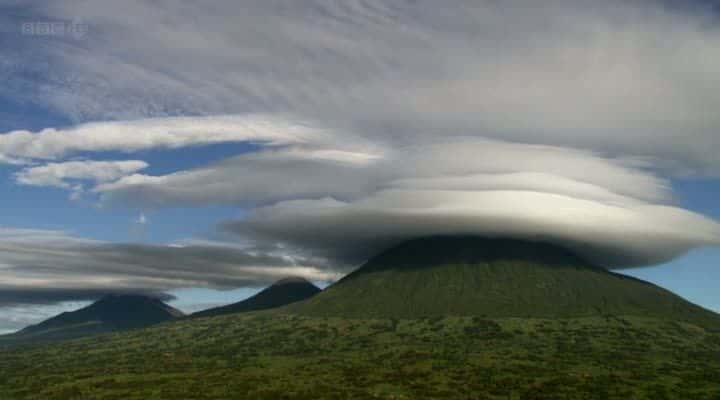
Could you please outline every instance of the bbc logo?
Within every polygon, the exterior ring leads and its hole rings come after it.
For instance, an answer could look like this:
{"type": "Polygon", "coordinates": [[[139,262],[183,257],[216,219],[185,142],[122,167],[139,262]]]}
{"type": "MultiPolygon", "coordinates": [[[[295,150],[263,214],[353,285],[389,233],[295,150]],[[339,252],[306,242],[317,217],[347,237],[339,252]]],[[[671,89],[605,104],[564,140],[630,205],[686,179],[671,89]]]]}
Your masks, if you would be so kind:
{"type": "Polygon", "coordinates": [[[24,22],[21,27],[21,34],[29,36],[69,36],[77,38],[81,38],[85,36],[88,31],[88,25],[86,24],[75,21],[70,22],[60,21],[36,21],[34,22],[24,22]]]}

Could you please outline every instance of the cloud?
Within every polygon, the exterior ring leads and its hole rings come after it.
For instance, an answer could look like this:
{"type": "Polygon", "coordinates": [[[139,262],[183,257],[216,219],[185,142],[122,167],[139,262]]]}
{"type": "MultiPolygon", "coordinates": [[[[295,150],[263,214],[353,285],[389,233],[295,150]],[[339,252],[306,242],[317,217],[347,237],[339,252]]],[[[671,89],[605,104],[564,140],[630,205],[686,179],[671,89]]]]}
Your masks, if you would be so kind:
{"type": "Polygon", "coordinates": [[[9,159],[23,158],[44,159],[57,159],[74,153],[111,151],[132,152],[143,150],[161,148],[174,148],[232,142],[260,142],[267,145],[299,144],[320,136],[321,132],[315,132],[300,124],[256,115],[238,116],[186,117],[144,119],[132,121],[99,122],[83,124],[63,129],[48,128],[37,132],[21,131],[12,131],[0,135],[0,156],[9,159]]]}
{"type": "Polygon", "coordinates": [[[201,168],[163,176],[134,175],[96,188],[106,201],[119,201],[141,207],[214,204],[238,204],[250,208],[247,216],[241,220],[224,224],[226,229],[261,244],[281,244],[311,256],[326,258],[346,267],[358,264],[382,249],[407,239],[428,235],[471,234],[548,240],[570,247],[593,262],[611,268],[641,266],[667,261],[695,247],[720,244],[720,225],[712,220],[677,207],[669,182],[655,175],[643,161],[604,157],[596,153],[553,146],[520,144],[470,138],[462,138],[440,144],[418,144],[403,148],[387,148],[362,163],[346,162],[309,155],[308,151],[264,151],[243,155],[201,168]]]}
{"type": "Polygon", "coordinates": [[[145,214],[146,213],[140,213],[140,214],[135,221],[135,223],[141,225],[145,225],[149,223],[149,221],[145,214]]]}
{"type": "Polygon", "coordinates": [[[46,305],[28,304],[6,307],[4,307],[0,316],[0,335],[13,332],[21,329],[29,325],[34,324],[63,312],[73,311],[83,307],[88,304],[85,302],[78,302],[72,301],[70,302],[63,302],[53,305],[46,305]]]}
{"type": "Polygon", "coordinates": [[[355,151],[331,149],[296,148],[286,148],[277,150],[263,151],[237,156],[199,168],[160,176],[134,174],[110,183],[98,185],[93,191],[101,195],[105,202],[127,204],[141,208],[183,206],[197,206],[207,204],[222,204],[249,205],[286,199],[324,196],[332,194],[338,196],[357,196],[374,183],[367,173],[377,171],[375,167],[382,159],[382,155],[355,151]]]}
{"type": "Polygon", "coordinates": [[[15,181],[23,185],[42,186],[51,186],[63,188],[72,188],[72,181],[89,181],[96,184],[115,180],[148,167],[146,162],[138,160],[114,161],[71,161],[55,163],[49,163],[39,166],[25,168],[15,174],[15,181]]]}
{"type": "MultiPolygon", "coordinates": [[[[317,151],[309,147],[255,152],[238,156],[198,168],[161,176],[133,175],[96,187],[94,191],[103,195],[106,201],[121,201],[144,207],[222,203],[227,204],[256,204],[303,198],[334,197],[344,199],[357,199],[382,188],[408,186],[452,186],[456,188],[534,188],[554,192],[559,191],[587,197],[614,197],[618,201],[672,202],[671,189],[666,181],[623,160],[605,158],[591,152],[551,146],[529,145],[474,138],[462,138],[439,144],[419,143],[412,146],[380,148],[378,143],[371,153],[340,151],[317,151]]],[[[346,136],[338,135],[335,145],[341,147],[346,136]]]]}
{"type": "MultiPolygon", "coordinates": [[[[96,2],[42,2],[44,7],[21,10],[31,20],[79,20],[88,25],[88,34],[81,39],[59,36],[40,42],[37,37],[17,35],[13,45],[3,47],[0,75],[5,83],[0,95],[40,104],[77,121],[196,115],[243,114],[295,115],[338,130],[362,132],[388,144],[413,144],[418,137],[483,136],[499,140],[573,147],[648,158],[677,174],[719,174],[720,118],[715,111],[720,105],[720,93],[713,88],[720,65],[720,32],[715,15],[687,2],[671,8],[665,1],[545,1],[540,8],[523,0],[497,1],[456,0],[444,5],[429,1],[400,2],[385,0],[339,2],[320,0],[282,5],[268,1],[217,2],[212,6],[140,0],[120,6],[109,0],[96,2]]],[[[58,151],[41,147],[28,152],[43,158],[58,151]]]]}
{"type": "Polygon", "coordinates": [[[371,156],[342,159],[321,157],[310,147],[263,151],[239,156],[200,168],[162,176],[133,175],[94,188],[104,201],[130,204],[141,208],[214,204],[235,204],[249,208],[246,219],[225,224],[226,228],[260,244],[281,244],[295,249],[305,256],[326,258],[342,266],[356,265],[386,247],[414,237],[444,234],[472,234],[548,240],[566,245],[596,263],[611,268],[642,266],[670,260],[695,247],[720,244],[720,225],[712,220],[677,207],[669,182],[653,174],[648,164],[637,160],[604,157],[597,153],[554,146],[511,143],[473,138],[459,138],[440,144],[430,142],[401,148],[384,148],[371,156]]]}
{"type": "Polygon", "coordinates": [[[0,307],[22,304],[47,304],[65,301],[94,300],[107,293],[122,292],[157,294],[173,289],[190,287],[229,288],[248,286],[263,286],[289,275],[305,277],[314,280],[332,280],[338,278],[338,273],[328,268],[317,268],[317,262],[295,256],[267,247],[263,249],[204,243],[169,246],[163,245],[117,244],[78,238],[60,231],[2,228],[0,234],[2,241],[0,245],[0,307]]]}
{"type": "Polygon", "coordinates": [[[572,250],[597,265],[613,268],[644,266],[670,260],[697,246],[720,245],[720,225],[699,215],[674,207],[628,202],[603,202],[532,190],[469,190],[408,189],[381,191],[351,204],[330,199],[288,201],[257,209],[245,219],[225,224],[225,229],[262,242],[279,242],[334,261],[340,265],[356,265],[387,247],[415,238],[440,235],[475,235],[491,237],[507,237],[556,243],[572,250]]]}

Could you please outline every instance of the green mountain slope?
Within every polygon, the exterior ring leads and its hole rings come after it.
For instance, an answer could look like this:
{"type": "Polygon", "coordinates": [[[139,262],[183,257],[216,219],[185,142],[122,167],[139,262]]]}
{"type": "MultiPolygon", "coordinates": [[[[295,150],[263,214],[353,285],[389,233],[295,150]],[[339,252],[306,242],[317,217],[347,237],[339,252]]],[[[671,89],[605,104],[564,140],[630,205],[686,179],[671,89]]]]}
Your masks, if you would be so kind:
{"type": "Polygon", "coordinates": [[[686,399],[713,400],[720,398],[720,335],[692,325],[653,318],[615,316],[557,319],[453,317],[409,320],[316,318],[263,311],[198,319],[186,319],[147,328],[53,344],[0,351],[0,397],[4,400],[84,400],[275,399],[395,399],[399,400],[462,399],[502,400],[513,399],[557,400],[561,399],[634,400],[686,399]]]}
{"type": "Polygon", "coordinates": [[[602,315],[606,314],[648,316],[689,322],[712,328],[720,328],[720,316],[693,304],[657,286],[594,266],[568,251],[553,245],[536,242],[468,237],[436,237],[414,240],[391,249],[371,259],[363,266],[309,300],[289,306],[283,310],[304,315],[365,318],[408,318],[458,316],[564,318],[602,315]]]}
{"type": "Polygon", "coordinates": [[[97,334],[144,327],[182,317],[182,312],[153,297],[138,295],[113,294],[104,297],[89,306],[70,312],[65,312],[35,325],[29,326],[14,334],[0,336],[0,344],[8,344],[62,340],[97,334]]]}
{"type": "Polygon", "coordinates": [[[257,294],[243,301],[224,306],[201,311],[191,315],[194,317],[203,317],[228,314],[261,310],[273,308],[286,305],[310,298],[320,292],[321,290],[311,283],[302,278],[293,277],[280,280],[257,294]]]}

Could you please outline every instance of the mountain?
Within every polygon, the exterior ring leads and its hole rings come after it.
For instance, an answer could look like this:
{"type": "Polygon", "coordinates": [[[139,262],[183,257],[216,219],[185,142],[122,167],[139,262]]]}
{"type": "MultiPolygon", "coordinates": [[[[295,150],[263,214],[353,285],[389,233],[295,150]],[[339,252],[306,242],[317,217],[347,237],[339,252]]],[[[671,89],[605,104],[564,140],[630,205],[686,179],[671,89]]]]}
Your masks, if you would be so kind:
{"type": "Polygon", "coordinates": [[[145,327],[151,325],[172,320],[181,317],[184,313],[151,296],[124,294],[112,294],[104,297],[89,306],[75,311],[62,313],[35,325],[29,326],[13,334],[0,336],[0,343],[62,340],[97,334],[145,327]]]}
{"type": "MultiPolygon", "coordinates": [[[[653,285],[598,268],[562,248],[541,243],[464,237],[416,239],[384,252],[336,284],[306,300],[263,311],[228,315],[221,318],[186,318],[145,329],[51,345],[0,350],[0,391],[2,399],[177,399],[334,399],[338,398],[455,399],[720,399],[720,333],[717,316],[653,285]]],[[[279,282],[266,290],[287,284],[308,282],[293,280],[279,282]]]]}
{"type": "Polygon", "coordinates": [[[193,317],[203,317],[246,312],[268,309],[282,306],[310,298],[322,291],[314,285],[303,278],[295,277],[280,280],[257,294],[245,300],[225,306],[205,310],[192,314],[193,317]]]}
{"type": "Polygon", "coordinates": [[[309,300],[286,307],[286,311],[310,316],[368,318],[408,318],[458,316],[554,318],[563,318],[606,315],[633,315],[687,321],[703,326],[720,327],[720,316],[693,304],[670,292],[647,282],[612,272],[588,262],[561,247],[540,242],[472,237],[433,237],[412,240],[377,255],[360,268],[309,300]]]}

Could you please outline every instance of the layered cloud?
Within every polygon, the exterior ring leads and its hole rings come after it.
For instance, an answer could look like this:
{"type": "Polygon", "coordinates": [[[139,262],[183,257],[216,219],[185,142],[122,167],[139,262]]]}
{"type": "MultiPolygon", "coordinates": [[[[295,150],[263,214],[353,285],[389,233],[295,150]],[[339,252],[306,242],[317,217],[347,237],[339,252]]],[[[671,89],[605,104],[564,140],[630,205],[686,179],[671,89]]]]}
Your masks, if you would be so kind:
{"type": "Polygon", "coordinates": [[[549,240],[569,246],[596,263],[609,267],[641,266],[669,260],[694,247],[720,244],[720,224],[675,206],[670,184],[648,170],[649,165],[635,160],[606,158],[595,153],[552,146],[532,145],[465,138],[439,144],[429,143],[400,148],[386,148],[371,157],[323,157],[310,150],[270,150],[240,156],[201,168],[163,176],[134,175],[95,188],[106,201],[129,203],[142,207],[158,207],[174,205],[237,204],[251,208],[244,220],[226,224],[226,228],[258,243],[280,243],[342,265],[356,265],[385,247],[414,237],[444,234],[472,234],[549,240]]]}
{"type": "Polygon", "coordinates": [[[327,281],[338,278],[336,271],[319,269],[316,262],[270,248],[231,247],[208,243],[169,245],[114,244],[75,237],[60,231],[2,228],[0,232],[0,306],[24,304],[43,304],[75,300],[94,300],[106,293],[119,292],[149,293],[158,294],[171,289],[189,287],[227,288],[245,286],[262,286],[289,275],[302,276],[312,280],[327,281]]]}
{"type": "Polygon", "coordinates": [[[720,244],[720,225],[699,215],[673,207],[635,203],[599,202],[560,194],[521,189],[477,191],[467,190],[435,190],[409,189],[382,191],[356,202],[349,203],[328,199],[284,202],[257,210],[247,219],[226,224],[226,228],[248,238],[279,241],[347,265],[356,265],[389,246],[414,238],[441,235],[477,235],[489,237],[506,237],[555,243],[570,249],[597,265],[613,268],[640,266],[668,261],[697,246],[720,244]]]}

